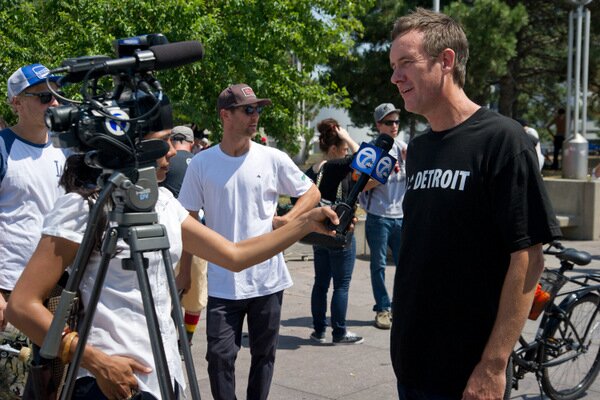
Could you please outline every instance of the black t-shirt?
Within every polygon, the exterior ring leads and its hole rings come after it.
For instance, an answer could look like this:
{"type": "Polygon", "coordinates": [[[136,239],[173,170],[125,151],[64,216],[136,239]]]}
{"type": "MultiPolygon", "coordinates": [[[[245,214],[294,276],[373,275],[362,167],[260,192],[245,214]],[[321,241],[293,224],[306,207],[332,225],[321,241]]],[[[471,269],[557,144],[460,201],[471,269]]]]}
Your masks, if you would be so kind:
{"type": "Polygon", "coordinates": [[[169,170],[165,180],[160,184],[170,190],[176,198],[178,197],[188,164],[189,164],[194,154],[185,150],[177,150],[176,155],[171,158],[169,162],[169,170]]]}
{"type": "Polygon", "coordinates": [[[472,370],[479,361],[495,321],[502,286],[512,252],[557,238],[561,234],[538,169],[536,154],[519,124],[494,112],[482,108],[459,126],[445,132],[429,132],[416,138],[410,143],[407,155],[407,191],[403,202],[404,212],[402,243],[394,285],[393,304],[394,318],[391,335],[391,354],[395,372],[401,384],[437,393],[460,397],[472,370]]]}

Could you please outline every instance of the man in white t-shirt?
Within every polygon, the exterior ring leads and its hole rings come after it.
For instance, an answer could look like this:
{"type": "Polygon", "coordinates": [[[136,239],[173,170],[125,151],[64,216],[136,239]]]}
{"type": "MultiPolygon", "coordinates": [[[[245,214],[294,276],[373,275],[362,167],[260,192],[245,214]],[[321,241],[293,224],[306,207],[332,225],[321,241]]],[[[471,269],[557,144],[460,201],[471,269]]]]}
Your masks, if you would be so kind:
{"type": "Polygon", "coordinates": [[[365,224],[365,232],[370,251],[370,270],[373,295],[375,303],[373,307],[375,314],[374,324],[379,329],[391,329],[391,300],[385,285],[385,272],[388,246],[391,250],[395,265],[397,266],[403,217],[403,210],[402,205],[406,187],[406,180],[405,163],[407,144],[398,138],[400,110],[390,103],[382,103],[374,111],[374,120],[379,133],[388,135],[394,138],[394,144],[389,153],[398,160],[394,170],[390,175],[385,185],[377,185],[371,189],[362,193],[359,198],[361,206],[367,213],[365,224]]]}
{"type": "MultiPolygon", "coordinates": [[[[285,153],[271,147],[258,145],[251,140],[257,131],[259,116],[265,106],[272,104],[270,99],[259,99],[247,84],[235,84],[222,91],[217,102],[217,108],[223,127],[223,139],[220,143],[195,156],[188,167],[178,199],[195,217],[200,209],[204,208],[206,225],[230,240],[237,241],[262,234],[275,229],[315,206],[320,199],[319,191],[309,178],[299,169],[285,153]],[[279,194],[300,198],[294,208],[283,217],[275,216],[279,194]]],[[[235,398],[235,360],[240,349],[243,323],[246,315],[252,358],[246,399],[267,399],[272,378],[279,330],[283,290],[291,286],[292,280],[282,257],[282,253],[270,259],[238,273],[233,273],[210,262],[208,268],[207,341],[207,362],[212,394],[215,400],[235,398]]]]}
{"type": "MultiPolygon", "coordinates": [[[[4,330],[6,323],[4,312],[8,297],[40,239],[44,215],[53,207],[56,199],[63,191],[58,184],[65,162],[65,154],[64,150],[53,147],[48,136],[48,129],[44,122],[44,115],[47,109],[59,104],[47,87],[46,80],[49,70],[41,64],[31,64],[20,68],[11,75],[7,82],[7,101],[18,117],[17,125],[0,130],[0,331],[4,330]]],[[[56,90],[59,77],[50,76],[50,84],[56,90]]]]}

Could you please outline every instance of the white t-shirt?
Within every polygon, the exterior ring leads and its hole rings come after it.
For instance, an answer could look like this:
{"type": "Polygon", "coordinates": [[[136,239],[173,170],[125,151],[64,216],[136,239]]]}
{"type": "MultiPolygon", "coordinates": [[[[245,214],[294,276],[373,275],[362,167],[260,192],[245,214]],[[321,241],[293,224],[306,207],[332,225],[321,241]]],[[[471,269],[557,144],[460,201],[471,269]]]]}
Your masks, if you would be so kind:
{"type": "MultiPolygon", "coordinates": [[[[95,313],[87,343],[110,355],[121,355],[131,357],[152,368],[151,374],[136,374],[139,384],[140,390],[152,393],[155,397],[160,398],[160,389],[144,312],[136,271],[124,270],[121,266],[121,260],[129,257],[129,246],[120,238],[117,243],[117,255],[110,261],[106,278],[95,313]]],[[[171,303],[165,269],[160,251],[143,253],[149,259],[148,276],[160,328],[159,337],[162,338],[170,374],[184,389],[185,384],[177,342],[177,336],[175,326],[171,318],[171,303]]],[[[64,238],[76,243],[82,242],[89,215],[88,202],[75,192],[64,195],[58,199],[54,208],[44,220],[43,234],[64,238]]],[[[166,227],[170,245],[170,255],[174,266],[177,262],[182,251],[181,224],[189,214],[179,203],[167,189],[161,187],[155,209],[160,223],[166,227]]],[[[80,287],[85,310],[98,274],[100,254],[94,251],[86,268],[80,287]]],[[[87,370],[80,368],[78,377],[93,376],[87,370]]]]}
{"type": "Polygon", "coordinates": [[[34,144],[19,137],[9,128],[0,131],[0,289],[12,290],[39,242],[44,217],[52,208],[56,199],[65,192],[58,183],[64,168],[66,150],[53,147],[51,143],[41,144],[34,144]]]}
{"type": "Polygon", "coordinates": [[[544,165],[544,160],[545,160],[541,150],[541,147],[539,139],[539,135],[537,131],[533,128],[529,127],[525,127],[524,129],[527,135],[529,135],[535,143],[535,147],[539,165],[539,168],[541,171],[544,165]]]}
{"type": "MultiPolygon", "coordinates": [[[[230,240],[236,242],[272,231],[272,223],[280,194],[298,197],[305,193],[313,183],[292,161],[287,155],[279,150],[251,142],[250,150],[242,156],[232,157],[224,153],[218,144],[194,156],[187,170],[178,199],[185,208],[194,211],[204,209],[206,225],[230,240]]],[[[281,253],[272,258],[238,273],[234,273],[212,263],[208,263],[208,296],[232,300],[251,298],[267,295],[286,289],[293,284],[281,253]]]]}
{"type": "Polygon", "coordinates": [[[403,210],[402,206],[403,200],[406,190],[406,172],[405,163],[401,155],[401,150],[407,148],[407,144],[398,138],[395,138],[393,146],[389,154],[398,160],[397,168],[390,175],[385,185],[378,185],[372,189],[359,195],[359,200],[362,208],[369,213],[382,217],[391,218],[403,218],[403,210]]]}

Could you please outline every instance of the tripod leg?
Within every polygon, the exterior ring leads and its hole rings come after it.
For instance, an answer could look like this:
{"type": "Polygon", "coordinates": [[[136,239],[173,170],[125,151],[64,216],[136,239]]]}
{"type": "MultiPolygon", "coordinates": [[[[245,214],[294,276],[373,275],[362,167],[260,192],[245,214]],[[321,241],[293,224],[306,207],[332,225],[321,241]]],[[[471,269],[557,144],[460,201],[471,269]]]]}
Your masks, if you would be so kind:
{"type": "Polygon", "coordinates": [[[193,400],[200,400],[200,394],[198,386],[190,347],[185,328],[180,301],[176,286],[170,254],[168,250],[163,250],[162,253],[167,278],[169,286],[170,295],[172,300],[173,311],[173,315],[180,339],[180,343],[183,353],[187,376],[191,394],[193,400]]]}
{"type": "Polygon", "coordinates": [[[108,269],[109,262],[115,252],[118,235],[116,229],[110,228],[106,233],[104,242],[102,248],[103,252],[98,271],[98,275],[91,293],[90,298],[85,310],[83,321],[77,325],[77,329],[79,338],[73,358],[69,366],[67,375],[61,395],[61,400],[71,399],[72,397],[78,369],[85,347],[95,312],[108,269]]]}
{"type": "Polygon", "coordinates": [[[140,288],[143,305],[145,313],[152,350],[154,358],[157,375],[161,392],[162,399],[168,399],[175,400],[173,388],[163,344],[159,335],[160,329],[146,269],[144,267],[143,258],[142,253],[136,251],[131,254],[133,259],[140,288]]]}

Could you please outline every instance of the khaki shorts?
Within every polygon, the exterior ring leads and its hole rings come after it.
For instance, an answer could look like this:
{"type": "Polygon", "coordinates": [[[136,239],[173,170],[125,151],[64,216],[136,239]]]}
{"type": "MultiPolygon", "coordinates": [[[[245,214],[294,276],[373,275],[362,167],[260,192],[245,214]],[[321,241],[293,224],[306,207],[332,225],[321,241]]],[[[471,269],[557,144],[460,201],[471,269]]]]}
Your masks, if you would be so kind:
{"type": "MultiPolygon", "coordinates": [[[[195,256],[192,257],[191,272],[191,288],[182,296],[181,303],[182,307],[188,312],[197,313],[201,312],[207,305],[207,261],[195,256]]],[[[178,262],[175,271],[175,275],[178,275],[180,266],[178,262]]]]}

